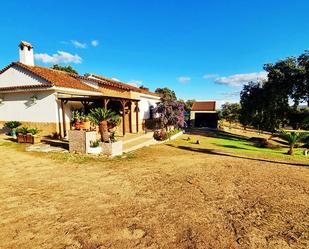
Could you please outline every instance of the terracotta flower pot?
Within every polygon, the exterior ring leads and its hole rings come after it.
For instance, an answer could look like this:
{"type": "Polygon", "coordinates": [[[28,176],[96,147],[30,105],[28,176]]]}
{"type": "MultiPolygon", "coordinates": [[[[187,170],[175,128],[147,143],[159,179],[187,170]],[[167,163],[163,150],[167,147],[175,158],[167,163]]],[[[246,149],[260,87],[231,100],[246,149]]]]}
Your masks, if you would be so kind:
{"type": "Polygon", "coordinates": [[[17,142],[20,143],[25,143],[26,141],[26,136],[21,133],[20,132],[17,136],[17,142]]]}
{"type": "Polygon", "coordinates": [[[80,128],[80,124],[82,124],[78,121],[74,123],[74,128],[77,130],[81,129],[80,128]]]}
{"type": "Polygon", "coordinates": [[[32,143],[32,134],[31,133],[27,133],[25,137],[26,137],[26,143],[32,143]]]}
{"type": "Polygon", "coordinates": [[[87,130],[91,130],[90,129],[91,122],[89,121],[83,121],[82,124],[82,128],[81,129],[87,130]]]}

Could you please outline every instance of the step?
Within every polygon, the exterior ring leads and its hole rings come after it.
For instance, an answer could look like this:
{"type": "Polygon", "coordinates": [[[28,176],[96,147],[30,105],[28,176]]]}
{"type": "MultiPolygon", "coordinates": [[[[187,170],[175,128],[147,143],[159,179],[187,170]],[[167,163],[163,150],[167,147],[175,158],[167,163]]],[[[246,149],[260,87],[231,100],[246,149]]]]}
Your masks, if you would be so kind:
{"type": "Polygon", "coordinates": [[[153,132],[149,132],[145,134],[139,134],[138,136],[131,138],[123,140],[123,143],[124,145],[132,142],[135,141],[145,138],[152,138],[153,136],[153,132]]]}
{"type": "Polygon", "coordinates": [[[153,135],[149,134],[151,135],[141,137],[138,139],[133,139],[129,142],[125,143],[123,146],[123,152],[126,153],[139,149],[143,147],[159,143],[153,138],[153,135]]]}

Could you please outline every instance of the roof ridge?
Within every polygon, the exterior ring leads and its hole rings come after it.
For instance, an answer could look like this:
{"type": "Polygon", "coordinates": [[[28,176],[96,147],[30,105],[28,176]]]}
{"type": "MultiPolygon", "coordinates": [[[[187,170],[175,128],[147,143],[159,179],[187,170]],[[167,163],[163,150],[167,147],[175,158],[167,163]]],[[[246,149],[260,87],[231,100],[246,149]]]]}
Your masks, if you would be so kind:
{"type": "Polygon", "coordinates": [[[30,72],[44,80],[48,82],[51,86],[55,86],[74,89],[81,90],[98,92],[98,90],[84,83],[75,77],[72,77],[75,75],[68,72],[52,69],[47,67],[35,66],[29,66],[19,62],[12,62],[8,67],[8,68],[14,65],[20,66],[22,68],[30,72]]]}
{"type": "Polygon", "coordinates": [[[157,96],[159,96],[159,95],[155,93],[148,90],[142,89],[138,87],[133,86],[127,83],[125,83],[121,81],[114,80],[110,78],[100,75],[96,74],[95,74],[90,74],[91,77],[91,75],[99,79],[101,78],[103,80],[112,81],[112,82],[117,84],[126,86],[128,89],[139,92],[140,93],[149,94],[157,96]]]}

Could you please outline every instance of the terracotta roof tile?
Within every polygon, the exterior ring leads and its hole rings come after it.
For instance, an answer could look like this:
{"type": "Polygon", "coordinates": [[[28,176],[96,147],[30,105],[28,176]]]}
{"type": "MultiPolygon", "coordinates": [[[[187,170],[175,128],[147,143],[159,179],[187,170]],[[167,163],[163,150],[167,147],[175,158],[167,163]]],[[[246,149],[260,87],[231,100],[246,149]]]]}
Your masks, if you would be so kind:
{"type": "Polygon", "coordinates": [[[16,86],[4,87],[0,87],[0,91],[16,90],[18,89],[39,88],[49,88],[54,86],[50,84],[41,84],[39,85],[26,85],[16,86]]]}
{"type": "Polygon", "coordinates": [[[103,76],[91,74],[92,77],[87,76],[83,76],[62,71],[52,69],[38,66],[30,66],[23,64],[19,62],[14,62],[9,65],[1,70],[0,74],[8,69],[13,66],[18,66],[28,71],[29,71],[43,79],[53,86],[68,88],[83,90],[89,91],[100,92],[100,90],[94,88],[82,82],[81,80],[88,80],[99,84],[113,87],[129,91],[132,91],[141,93],[155,96],[160,98],[160,95],[152,92],[148,90],[132,86],[128,84],[111,79],[107,78],[103,76]]]}
{"type": "Polygon", "coordinates": [[[198,101],[194,102],[192,107],[192,111],[215,111],[216,109],[216,102],[214,101],[198,101]]]}
{"type": "Polygon", "coordinates": [[[17,64],[26,69],[30,71],[49,82],[54,85],[60,87],[76,89],[89,91],[93,91],[98,92],[98,90],[83,83],[79,80],[73,77],[72,78],[72,74],[62,71],[36,66],[28,66],[21,63],[17,63],[17,64]]]}
{"type": "Polygon", "coordinates": [[[67,88],[82,90],[96,92],[98,92],[98,90],[83,83],[79,80],[74,77],[72,77],[70,73],[65,72],[48,68],[41,67],[37,66],[29,66],[19,62],[13,62],[2,70],[1,69],[0,74],[7,70],[11,67],[14,66],[18,66],[28,71],[45,80],[52,86],[67,88]]]}
{"type": "Polygon", "coordinates": [[[121,89],[133,91],[137,92],[151,95],[159,97],[161,95],[152,92],[148,90],[135,87],[126,83],[125,83],[108,78],[105,77],[100,75],[91,74],[92,77],[90,78],[86,78],[91,80],[91,79],[95,78],[99,80],[101,84],[105,84],[109,86],[116,87],[121,89]]]}

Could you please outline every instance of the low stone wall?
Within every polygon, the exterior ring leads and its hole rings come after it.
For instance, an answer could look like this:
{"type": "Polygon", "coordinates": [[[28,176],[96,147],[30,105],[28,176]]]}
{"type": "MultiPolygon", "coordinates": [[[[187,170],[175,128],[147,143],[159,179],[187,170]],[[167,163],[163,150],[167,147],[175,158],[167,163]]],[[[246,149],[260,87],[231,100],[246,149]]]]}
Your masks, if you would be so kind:
{"type": "MultiPolygon", "coordinates": [[[[40,135],[50,135],[54,133],[59,132],[59,125],[58,123],[40,122],[35,122],[23,121],[19,121],[22,123],[21,127],[36,128],[40,130],[40,135]]],[[[7,121],[0,121],[0,133],[5,133],[6,131],[3,127],[4,123],[9,122],[7,121]]]]}
{"type": "Polygon", "coordinates": [[[90,142],[96,140],[96,132],[94,131],[89,131],[91,132],[86,131],[76,130],[70,130],[69,132],[68,130],[69,146],[69,151],[71,152],[75,152],[84,154],[88,153],[88,151],[90,147],[90,142]]]}

